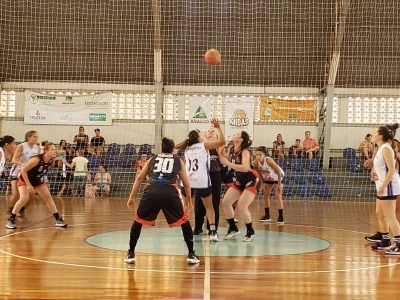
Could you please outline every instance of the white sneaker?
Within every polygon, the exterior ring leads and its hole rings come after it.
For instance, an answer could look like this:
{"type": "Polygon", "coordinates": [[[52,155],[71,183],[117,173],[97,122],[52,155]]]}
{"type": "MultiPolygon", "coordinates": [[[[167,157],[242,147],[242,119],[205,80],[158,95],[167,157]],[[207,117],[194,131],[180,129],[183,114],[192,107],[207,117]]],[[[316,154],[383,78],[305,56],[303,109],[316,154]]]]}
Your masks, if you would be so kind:
{"type": "Polygon", "coordinates": [[[210,241],[217,242],[219,241],[219,238],[217,232],[214,232],[214,235],[212,232],[210,235],[210,241]]]}

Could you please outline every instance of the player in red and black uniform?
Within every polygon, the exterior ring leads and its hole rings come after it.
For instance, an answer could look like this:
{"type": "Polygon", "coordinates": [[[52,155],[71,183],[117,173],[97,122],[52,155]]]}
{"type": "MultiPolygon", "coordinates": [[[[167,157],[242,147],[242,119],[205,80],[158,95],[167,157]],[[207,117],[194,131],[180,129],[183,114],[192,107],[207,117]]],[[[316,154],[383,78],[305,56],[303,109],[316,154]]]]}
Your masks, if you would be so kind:
{"type": "Polygon", "coordinates": [[[48,187],[44,180],[44,178],[48,171],[48,168],[53,164],[56,153],[56,149],[53,143],[47,143],[44,147],[44,153],[31,157],[26,165],[19,171],[17,185],[20,196],[20,198],[15,205],[13,209],[10,217],[7,222],[6,227],[10,229],[16,229],[15,221],[16,215],[29,199],[29,194],[34,191],[38,193],[46,203],[47,206],[56,220],[55,226],[60,227],[67,227],[67,225],[60,216],[57,209],[48,187]]]}
{"type": "Polygon", "coordinates": [[[142,225],[154,226],[157,217],[160,210],[162,210],[170,228],[174,227],[181,226],[183,234],[188,250],[187,263],[192,264],[196,264],[200,262],[194,251],[193,235],[186,209],[177,184],[177,176],[179,175],[187,196],[187,211],[190,212],[193,208],[190,185],[187,178],[185,166],[181,159],[172,154],[175,147],[174,141],[163,137],[162,144],[162,153],[150,159],[143,167],[137,179],[135,181],[127,205],[130,210],[133,210],[135,196],[138,191],[141,184],[145,179],[148,174],[149,180],[145,188],[137,210],[136,216],[130,232],[130,247],[127,255],[123,261],[132,264],[136,262],[135,255],[135,248],[141,232],[142,225]]]}
{"type": "Polygon", "coordinates": [[[231,205],[238,199],[238,203],[236,209],[243,218],[247,228],[247,232],[243,240],[244,242],[251,242],[255,236],[255,232],[252,226],[252,221],[250,212],[248,207],[254,199],[257,194],[257,188],[259,181],[259,177],[257,172],[252,165],[252,157],[250,147],[252,143],[247,132],[243,131],[240,131],[233,135],[234,149],[234,153],[232,157],[232,162],[228,160],[225,156],[220,156],[220,162],[235,171],[235,176],[236,180],[233,186],[229,188],[224,197],[222,203],[225,215],[229,224],[228,232],[224,238],[229,239],[239,234],[240,233],[235,223],[234,216],[234,211],[231,205]]]}

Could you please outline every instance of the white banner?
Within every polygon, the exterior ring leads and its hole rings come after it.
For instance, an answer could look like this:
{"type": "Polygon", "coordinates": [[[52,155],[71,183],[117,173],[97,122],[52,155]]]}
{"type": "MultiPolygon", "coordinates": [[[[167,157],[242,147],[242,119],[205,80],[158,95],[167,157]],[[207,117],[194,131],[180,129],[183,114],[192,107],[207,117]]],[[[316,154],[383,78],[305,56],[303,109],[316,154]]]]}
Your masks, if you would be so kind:
{"type": "Polygon", "coordinates": [[[211,121],[210,123],[211,115],[211,99],[207,97],[189,97],[189,131],[194,130],[199,130],[200,132],[204,132],[211,128],[211,121]]]}
{"type": "Polygon", "coordinates": [[[253,138],[253,121],[254,103],[252,98],[248,98],[240,97],[241,98],[225,97],[225,137],[228,141],[232,140],[232,135],[240,131],[246,131],[249,135],[252,140],[253,138]]]}
{"type": "Polygon", "coordinates": [[[82,96],[64,96],[36,93],[29,91],[25,91],[25,99],[24,122],[26,124],[63,124],[86,125],[112,125],[112,98],[110,93],[82,96]]]}

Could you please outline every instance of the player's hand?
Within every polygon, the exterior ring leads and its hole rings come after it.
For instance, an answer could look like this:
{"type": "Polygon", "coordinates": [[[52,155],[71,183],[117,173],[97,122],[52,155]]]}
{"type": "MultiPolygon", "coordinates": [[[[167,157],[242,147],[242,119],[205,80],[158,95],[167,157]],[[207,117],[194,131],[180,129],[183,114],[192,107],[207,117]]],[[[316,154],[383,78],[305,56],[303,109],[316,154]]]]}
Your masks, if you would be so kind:
{"type": "Polygon", "coordinates": [[[212,124],[214,127],[215,128],[220,128],[220,125],[218,119],[214,118],[213,118],[210,120],[212,124]]]}
{"type": "Polygon", "coordinates": [[[186,210],[188,214],[192,212],[194,208],[193,203],[192,201],[188,201],[188,203],[186,205],[186,210]]]}
{"type": "Polygon", "coordinates": [[[127,204],[127,206],[129,210],[133,210],[134,208],[134,199],[128,199],[127,204]]]}
{"type": "Polygon", "coordinates": [[[371,168],[373,164],[373,160],[371,159],[367,159],[366,161],[365,159],[364,165],[363,163],[364,168],[371,168]]]}
{"type": "Polygon", "coordinates": [[[382,196],[384,191],[384,187],[382,185],[377,191],[377,196],[382,196]]]}
{"type": "Polygon", "coordinates": [[[229,163],[228,159],[224,156],[219,156],[219,160],[221,164],[227,166],[228,162],[229,163]]]}

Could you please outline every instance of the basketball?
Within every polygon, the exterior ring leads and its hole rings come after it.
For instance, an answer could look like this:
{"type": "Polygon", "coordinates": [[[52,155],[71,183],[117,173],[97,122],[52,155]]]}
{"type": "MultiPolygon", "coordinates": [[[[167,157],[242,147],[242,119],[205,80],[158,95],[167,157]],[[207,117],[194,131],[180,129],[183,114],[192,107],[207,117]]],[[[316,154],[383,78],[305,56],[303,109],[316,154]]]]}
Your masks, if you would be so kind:
{"type": "Polygon", "coordinates": [[[209,65],[217,65],[220,63],[221,57],[221,56],[218,50],[213,49],[209,49],[205,54],[205,62],[209,65]]]}
{"type": "Polygon", "coordinates": [[[238,119],[242,119],[246,118],[246,112],[244,110],[238,109],[234,111],[232,115],[232,117],[238,119]]]}

